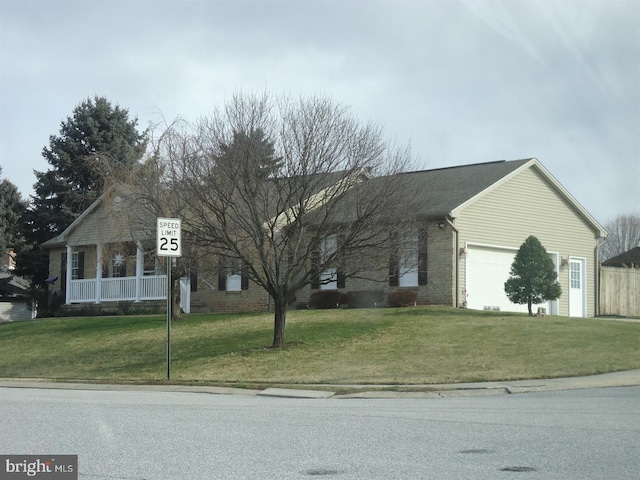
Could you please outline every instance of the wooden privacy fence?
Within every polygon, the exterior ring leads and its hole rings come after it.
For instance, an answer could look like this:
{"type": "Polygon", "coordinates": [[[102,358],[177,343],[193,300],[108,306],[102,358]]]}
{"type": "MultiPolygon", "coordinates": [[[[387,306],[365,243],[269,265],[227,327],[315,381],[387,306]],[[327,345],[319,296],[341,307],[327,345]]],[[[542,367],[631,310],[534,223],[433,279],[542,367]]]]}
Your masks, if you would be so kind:
{"type": "Polygon", "coordinates": [[[600,292],[600,315],[613,315],[640,318],[640,269],[632,268],[601,267],[600,292]]]}

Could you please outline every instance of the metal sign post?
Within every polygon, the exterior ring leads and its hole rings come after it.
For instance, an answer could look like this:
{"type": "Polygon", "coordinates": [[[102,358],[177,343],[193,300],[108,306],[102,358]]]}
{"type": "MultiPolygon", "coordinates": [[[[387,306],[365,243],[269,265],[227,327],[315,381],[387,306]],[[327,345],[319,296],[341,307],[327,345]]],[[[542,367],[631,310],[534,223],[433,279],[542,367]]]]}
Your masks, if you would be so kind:
{"type": "Polygon", "coordinates": [[[157,255],[166,257],[167,267],[167,379],[170,380],[171,346],[171,324],[172,302],[172,283],[171,274],[173,257],[181,257],[181,220],[173,218],[165,218],[157,217],[157,255]]]}

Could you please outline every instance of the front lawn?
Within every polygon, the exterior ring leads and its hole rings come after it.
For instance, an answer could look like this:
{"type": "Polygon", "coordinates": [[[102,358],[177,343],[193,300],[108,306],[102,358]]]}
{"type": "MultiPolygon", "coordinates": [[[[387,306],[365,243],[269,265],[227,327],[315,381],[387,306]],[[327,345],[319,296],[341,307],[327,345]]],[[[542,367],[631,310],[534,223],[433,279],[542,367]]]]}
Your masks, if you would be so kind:
{"type": "MultiPolygon", "coordinates": [[[[592,319],[574,319],[562,317],[529,317],[525,315],[443,308],[418,307],[391,309],[325,310],[290,311],[287,318],[286,349],[271,350],[273,319],[271,314],[193,315],[172,324],[172,381],[188,383],[230,384],[311,383],[342,384],[420,384],[577,376],[640,368],[640,324],[592,319]]],[[[150,316],[65,318],[0,324],[0,377],[39,378],[62,380],[113,382],[164,382],[166,375],[166,317],[150,316]]]]}

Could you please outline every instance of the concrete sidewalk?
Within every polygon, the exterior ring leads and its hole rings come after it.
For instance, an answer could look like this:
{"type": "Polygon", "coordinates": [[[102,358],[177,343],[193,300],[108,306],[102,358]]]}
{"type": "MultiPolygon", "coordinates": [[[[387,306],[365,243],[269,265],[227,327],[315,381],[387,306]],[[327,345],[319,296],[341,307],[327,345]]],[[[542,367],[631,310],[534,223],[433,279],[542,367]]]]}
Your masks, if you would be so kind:
{"type": "MultiPolygon", "coordinates": [[[[336,398],[367,398],[430,397],[471,396],[509,394],[543,391],[568,390],[633,386],[640,386],[640,369],[590,376],[547,379],[524,380],[497,382],[461,383],[449,384],[417,385],[397,385],[392,387],[402,390],[406,388],[410,390],[417,390],[424,389],[424,391],[364,391],[367,387],[359,386],[363,391],[344,395],[336,396],[336,398]]],[[[385,388],[385,386],[376,386],[376,388],[385,388]]]]}
{"type": "Polygon", "coordinates": [[[30,388],[53,389],[117,391],[155,391],[274,397],[318,399],[332,398],[336,399],[353,398],[434,398],[510,394],[545,391],[632,386],[640,386],[640,369],[590,376],[548,379],[471,383],[411,385],[292,385],[288,388],[269,388],[265,390],[254,390],[228,387],[177,385],[130,385],[122,384],[60,383],[41,380],[0,379],[0,388],[30,388]],[[347,394],[335,395],[334,391],[354,390],[347,394]]]}

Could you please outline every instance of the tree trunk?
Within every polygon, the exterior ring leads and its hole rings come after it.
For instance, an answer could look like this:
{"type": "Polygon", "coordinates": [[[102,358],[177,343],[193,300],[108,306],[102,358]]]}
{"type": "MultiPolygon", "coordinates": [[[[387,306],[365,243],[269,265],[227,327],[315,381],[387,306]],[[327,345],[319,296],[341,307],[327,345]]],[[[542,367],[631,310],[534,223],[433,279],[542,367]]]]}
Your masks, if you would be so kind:
{"type": "Polygon", "coordinates": [[[533,316],[532,307],[532,303],[529,299],[528,304],[528,308],[529,316],[533,316]]]}
{"type": "Polygon", "coordinates": [[[274,301],[274,334],[272,348],[281,348],[284,346],[285,334],[286,312],[286,302],[282,299],[275,298],[274,301]]]}

